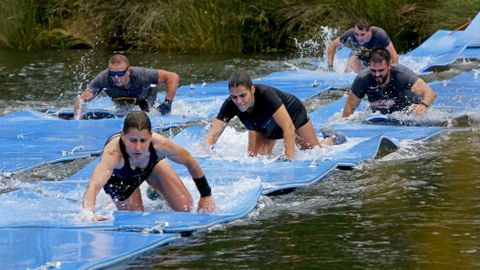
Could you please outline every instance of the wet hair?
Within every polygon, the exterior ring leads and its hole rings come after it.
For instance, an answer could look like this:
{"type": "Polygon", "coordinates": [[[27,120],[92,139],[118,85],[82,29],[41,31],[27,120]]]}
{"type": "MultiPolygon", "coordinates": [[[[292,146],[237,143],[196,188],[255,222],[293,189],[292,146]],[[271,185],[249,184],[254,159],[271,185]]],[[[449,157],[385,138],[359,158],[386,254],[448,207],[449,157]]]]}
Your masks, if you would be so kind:
{"type": "Polygon", "coordinates": [[[391,57],[390,53],[386,49],[382,48],[379,48],[375,49],[370,53],[369,60],[370,63],[380,63],[384,60],[386,61],[388,65],[390,65],[391,57]]]}
{"type": "Polygon", "coordinates": [[[109,60],[108,64],[116,64],[125,63],[128,67],[129,65],[129,61],[127,57],[121,54],[114,54],[109,60]]]}
{"type": "Polygon", "coordinates": [[[253,84],[250,75],[245,71],[235,71],[231,76],[229,80],[229,85],[228,83],[229,88],[235,88],[241,85],[243,85],[245,88],[250,89],[251,88],[253,84]]]}
{"type": "Polygon", "coordinates": [[[146,129],[150,132],[152,131],[151,121],[150,120],[147,114],[143,111],[133,111],[128,113],[124,121],[123,128],[123,132],[127,134],[129,130],[133,128],[137,129],[140,131],[146,129]]]}
{"type": "Polygon", "coordinates": [[[359,18],[361,19],[358,19],[355,25],[358,29],[366,31],[369,31],[371,27],[370,23],[365,19],[363,18],[359,18]]]}

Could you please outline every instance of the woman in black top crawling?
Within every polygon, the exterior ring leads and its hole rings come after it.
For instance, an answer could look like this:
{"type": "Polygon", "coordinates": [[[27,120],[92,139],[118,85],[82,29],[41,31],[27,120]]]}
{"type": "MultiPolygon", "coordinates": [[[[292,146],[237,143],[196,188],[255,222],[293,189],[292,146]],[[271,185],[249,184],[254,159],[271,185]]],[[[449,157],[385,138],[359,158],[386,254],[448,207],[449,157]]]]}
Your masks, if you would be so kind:
{"type": "Polygon", "coordinates": [[[229,80],[229,87],[230,95],[223,104],[216,118],[213,122],[206,137],[205,147],[207,151],[211,149],[223,132],[229,121],[236,115],[249,131],[248,140],[248,154],[252,156],[261,155],[270,155],[277,139],[284,139],[285,153],[285,158],[293,161],[295,153],[295,144],[299,145],[301,149],[308,149],[317,146],[326,146],[345,142],[345,135],[330,129],[324,131],[325,140],[320,143],[316,135],[311,121],[302,102],[295,96],[266,85],[252,83],[250,76],[243,70],[232,74],[229,80]]]}

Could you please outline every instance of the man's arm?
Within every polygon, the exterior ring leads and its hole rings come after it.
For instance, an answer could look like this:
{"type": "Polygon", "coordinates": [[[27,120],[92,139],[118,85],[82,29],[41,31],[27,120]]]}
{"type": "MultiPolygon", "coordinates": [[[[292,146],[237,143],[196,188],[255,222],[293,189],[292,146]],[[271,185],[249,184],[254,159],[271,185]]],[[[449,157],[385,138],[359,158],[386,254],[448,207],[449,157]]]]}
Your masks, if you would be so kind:
{"type": "Polygon", "coordinates": [[[295,155],[295,127],[290,116],[287,111],[285,106],[282,104],[278,110],[273,114],[273,118],[278,125],[282,128],[283,132],[285,152],[285,155],[288,159],[293,160],[295,155]]]}
{"type": "Polygon", "coordinates": [[[356,108],[360,105],[361,101],[361,99],[359,98],[350,90],[344,107],[342,116],[344,117],[348,117],[352,114],[353,114],[356,108]]]}
{"type": "Polygon", "coordinates": [[[427,110],[433,103],[436,97],[436,93],[428,84],[427,85],[423,79],[419,78],[413,85],[412,87],[412,91],[422,97],[422,103],[418,104],[412,104],[411,107],[412,111],[417,115],[421,115],[424,114],[427,110]]]}
{"type": "Polygon", "coordinates": [[[327,57],[328,65],[329,69],[331,67],[333,68],[334,59],[336,52],[337,47],[341,44],[340,39],[340,37],[338,37],[335,39],[329,44],[327,52],[328,53],[327,57]]]}
{"type": "Polygon", "coordinates": [[[159,83],[165,83],[166,85],[166,95],[165,100],[161,103],[157,109],[163,115],[168,114],[171,112],[172,104],[174,97],[175,97],[177,88],[179,84],[179,77],[176,73],[163,70],[158,70],[158,79],[159,83]]]}
{"type": "Polygon", "coordinates": [[[74,119],[75,119],[79,120],[83,118],[83,114],[85,109],[84,103],[91,101],[94,97],[94,94],[90,91],[87,89],[82,92],[82,93],[77,99],[74,104],[74,119]]]}
{"type": "Polygon", "coordinates": [[[390,53],[391,57],[391,63],[394,64],[398,64],[399,62],[399,57],[395,48],[392,42],[390,42],[388,46],[387,45],[386,50],[390,53]]]}
{"type": "Polygon", "coordinates": [[[173,101],[174,97],[175,97],[177,88],[178,88],[179,82],[179,75],[173,72],[171,72],[164,70],[159,70],[158,73],[158,79],[159,83],[165,83],[166,85],[166,95],[165,99],[170,100],[168,101],[173,101]]]}

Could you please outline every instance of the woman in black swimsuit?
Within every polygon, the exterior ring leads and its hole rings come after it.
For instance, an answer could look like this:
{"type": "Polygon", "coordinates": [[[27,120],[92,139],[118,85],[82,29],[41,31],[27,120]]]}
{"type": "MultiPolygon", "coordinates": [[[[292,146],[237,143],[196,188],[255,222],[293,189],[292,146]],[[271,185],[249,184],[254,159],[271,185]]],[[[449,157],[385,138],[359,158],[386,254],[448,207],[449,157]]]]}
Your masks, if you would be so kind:
{"type": "Polygon", "coordinates": [[[152,131],[150,120],[144,112],[136,111],[128,114],[125,120],[122,132],[118,135],[114,135],[106,144],[100,161],[94,170],[83,197],[83,207],[87,213],[86,220],[102,220],[106,218],[94,214],[96,197],[102,187],[111,197],[119,210],[138,211],[144,210],[139,186],[145,181],[164,197],[174,211],[191,211],[193,207],[192,197],[182,181],[165,158],[166,157],[177,163],[182,164],[187,167],[201,195],[198,205],[198,211],[212,212],[215,207],[210,188],[203,172],[194,158],[187,150],[163,136],[152,131]]]}

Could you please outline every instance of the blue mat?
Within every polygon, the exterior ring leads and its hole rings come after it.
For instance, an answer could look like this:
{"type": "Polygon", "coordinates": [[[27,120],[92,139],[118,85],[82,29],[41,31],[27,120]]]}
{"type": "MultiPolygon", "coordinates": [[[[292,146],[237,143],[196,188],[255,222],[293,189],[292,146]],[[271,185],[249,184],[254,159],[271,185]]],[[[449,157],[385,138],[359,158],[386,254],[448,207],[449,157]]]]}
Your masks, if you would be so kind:
{"type": "Polygon", "coordinates": [[[480,11],[470,23],[464,31],[465,35],[464,33],[465,38],[468,42],[468,47],[480,47],[480,11]]]}
{"type": "Polygon", "coordinates": [[[420,73],[429,71],[432,67],[439,66],[445,66],[454,63],[468,45],[467,41],[463,40],[463,32],[454,32],[446,30],[438,30],[418,47],[407,53],[400,56],[400,62],[416,72],[420,73]]]}
{"type": "Polygon", "coordinates": [[[462,58],[471,59],[480,59],[480,47],[468,47],[462,52],[461,56],[462,58]]]}
{"type": "MultiPolygon", "coordinates": [[[[360,124],[364,123],[373,124],[379,124],[403,126],[418,126],[422,127],[435,126],[456,126],[457,123],[463,122],[480,111],[480,90],[480,75],[470,72],[466,72],[451,79],[451,80],[442,82],[436,81],[428,84],[437,92],[437,98],[431,109],[424,115],[420,116],[408,115],[400,113],[395,113],[391,115],[372,114],[367,112],[368,106],[368,101],[364,100],[356,110],[356,118],[352,124],[360,124]],[[461,83],[463,81],[468,83],[461,83]]],[[[347,98],[344,97],[329,104],[311,113],[310,117],[313,121],[314,125],[319,128],[330,123],[341,123],[346,121],[342,117],[342,112],[347,98]]]]}
{"type": "Polygon", "coordinates": [[[273,86],[285,92],[293,94],[303,101],[328,89],[345,88],[351,85],[356,75],[352,73],[321,73],[316,71],[302,70],[298,70],[296,71],[292,71],[276,72],[254,81],[257,83],[261,83],[273,86]]]}
{"type": "Polygon", "coordinates": [[[262,195],[268,195],[280,191],[293,189],[311,185],[319,181],[331,171],[336,168],[337,162],[329,160],[307,160],[309,161],[296,160],[292,162],[272,161],[267,161],[257,160],[249,162],[239,161],[230,161],[214,159],[199,159],[200,165],[207,175],[217,172],[227,175],[237,177],[246,177],[252,179],[258,178],[262,183],[262,195]]]}
{"type": "MultiPolygon", "coordinates": [[[[275,161],[274,159],[261,159],[253,158],[246,160],[222,160],[211,158],[199,158],[198,160],[206,175],[214,174],[220,172],[231,177],[246,177],[254,179],[258,177],[262,182],[262,194],[267,195],[278,191],[302,187],[310,185],[320,180],[332,170],[336,168],[336,162],[328,160],[297,160],[290,162],[275,161]]],[[[196,126],[187,128],[174,137],[175,142],[189,149],[198,149],[198,144],[203,138],[206,131],[205,127],[196,126]]],[[[185,171],[185,169],[175,165],[177,171],[185,171]]],[[[238,155],[243,157],[243,154],[238,155]]]]}
{"type": "MultiPolygon", "coordinates": [[[[54,115],[74,115],[71,110],[63,109],[47,114],[30,110],[11,113],[0,117],[0,126],[4,132],[0,137],[0,171],[9,173],[24,171],[41,165],[82,158],[100,153],[105,141],[113,134],[120,130],[123,122],[122,118],[76,121],[61,120],[54,115]]],[[[173,113],[165,116],[151,115],[151,119],[154,129],[163,129],[177,126],[191,122],[198,122],[203,119],[215,116],[228,94],[227,81],[179,87],[173,113]],[[181,107],[181,114],[175,114],[175,106],[181,107]]],[[[302,99],[306,99],[322,91],[330,88],[348,85],[353,79],[353,75],[335,76],[306,71],[286,71],[274,73],[254,81],[271,85],[296,95],[302,99]],[[317,87],[312,86],[313,81],[317,81],[317,87]]],[[[102,97],[94,100],[89,105],[90,113],[102,116],[115,116],[115,111],[99,108],[109,108],[113,106],[113,102],[107,97],[102,97]]],[[[161,93],[159,99],[163,98],[161,93]]]]}
{"type": "MultiPolygon", "coordinates": [[[[0,117],[0,128],[2,132],[0,136],[0,172],[18,172],[30,169],[41,165],[82,158],[100,153],[107,139],[112,135],[122,129],[123,119],[119,118],[96,120],[75,121],[63,120],[32,110],[26,110],[8,114],[0,117]]],[[[154,128],[166,128],[179,125],[191,121],[198,120],[175,115],[155,116],[151,118],[154,128]]]]}
{"type": "Polygon", "coordinates": [[[464,31],[459,31],[439,30],[431,36],[419,46],[413,50],[401,56],[400,59],[402,63],[418,72],[424,72],[428,71],[435,66],[445,66],[451,64],[461,57],[472,58],[480,58],[480,51],[475,47],[480,47],[480,11],[464,31]]]}
{"type": "MultiPolygon", "coordinates": [[[[202,168],[207,172],[222,171],[225,175],[236,176],[259,177],[263,184],[263,194],[270,194],[282,190],[307,186],[320,180],[332,170],[339,166],[355,166],[363,161],[375,158],[379,152],[388,149],[395,149],[402,140],[425,140],[442,133],[445,129],[438,127],[418,127],[396,126],[366,125],[358,122],[358,124],[334,124],[335,128],[345,133],[350,140],[345,145],[333,147],[315,157],[313,160],[296,160],[292,162],[276,162],[272,160],[252,159],[239,161],[235,160],[227,161],[212,157],[199,159],[202,168]]],[[[175,142],[193,151],[199,147],[200,141],[205,137],[206,127],[197,126],[187,128],[174,137],[175,142]]],[[[342,109],[345,99],[341,99],[309,114],[319,135],[320,129],[336,114],[342,109]]]]}
{"type": "Polygon", "coordinates": [[[437,97],[434,106],[439,108],[454,109],[459,112],[475,110],[480,108],[480,72],[466,72],[444,81],[433,82],[429,84],[437,93],[437,97]]]}
{"type": "Polygon", "coordinates": [[[0,269],[18,270],[33,269],[98,269],[106,267],[166,244],[180,237],[178,234],[146,234],[127,232],[71,230],[43,228],[16,228],[11,229],[0,229],[0,269]]]}
{"type": "Polygon", "coordinates": [[[44,164],[76,159],[90,156],[99,153],[103,145],[108,137],[121,129],[122,121],[119,119],[112,119],[89,121],[73,121],[59,120],[35,111],[20,111],[0,117],[0,128],[2,132],[0,136],[0,171],[5,172],[18,172],[29,169],[44,164]]]}
{"type": "MultiPolygon", "coordinates": [[[[379,151],[396,146],[392,139],[380,135],[384,132],[390,131],[391,133],[395,133],[395,128],[371,126],[372,130],[363,134],[356,132],[351,128],[349,130],[340,126],[335,126],[336,128],[345,132],[350,138],[348,143],[344,145],[331,147],[319,152],[312,159],[306,160],[295,160],[292,162],[275,161],[275,159],[252,158],[245,160],[220,160],[214,156],[207,158],[200,158],[199,162],[203,170],[207,172],[207,176],[211,172],[222,171],[223,174],[238,177],[243,176],[251,178],[259,177],[262,182],[262,194],[266,195],[273,194],[283,191],[307,186],[315,183],[321,180],[329,173],[338,166],[355,166],[365,160],[375,158],[379,151]],[[351,139],[354,137],[361,137],[361,139],[351,139]]],[[[199,141],[203,138],[206,128],[198,127],[190,127],[177,135],[174,139],[176,142],[191,149],[197,149],[199,141]]],[[[403,133],[395,137],[404,139],[400,136],[408,133],[403,133]]],[[[417,135],[416,139],[422,136],[417,135]]],[[[176,170],[182,170],[180,167],[176,170]]]]}
{"type": "MultiPolygon", "coordinates": [[[[79,181],[71,180],[59,182],[45,182],[30,185],[21,189],[0,195],[0,228],[31,227],[39,227],[85,229],[116,229],[141,230],[145,229],[160,230],[167,232],[185,232],[208,228],[206,227],[244,217],[254,209],[259,198],[261,187],[260,181],[253,179],[228,177],[218,174],[209,176],[209,180],[218,208],[215,213],[207,214],[193,212],[185,213],[176,212],[169,210],[155,210],[155,206],[163,203],[159,201],[151,201],[143,196],[146,209],[153,208],[150,212],[139,212],[117,211],[111,212],[113,205],[108,196],[102,191],[98,197],[98,211],[113,216],[109,220],[100,222],[81,222],[76,219],[80,211],[80,202],[87,183],[83,176],[79,181]]],[[[191,192],[196,203],[198,200],[198,194],[192,180],[184,181],[191,192]]],[[[83,175],[92,173],[84,169],[83,175]]]]}

